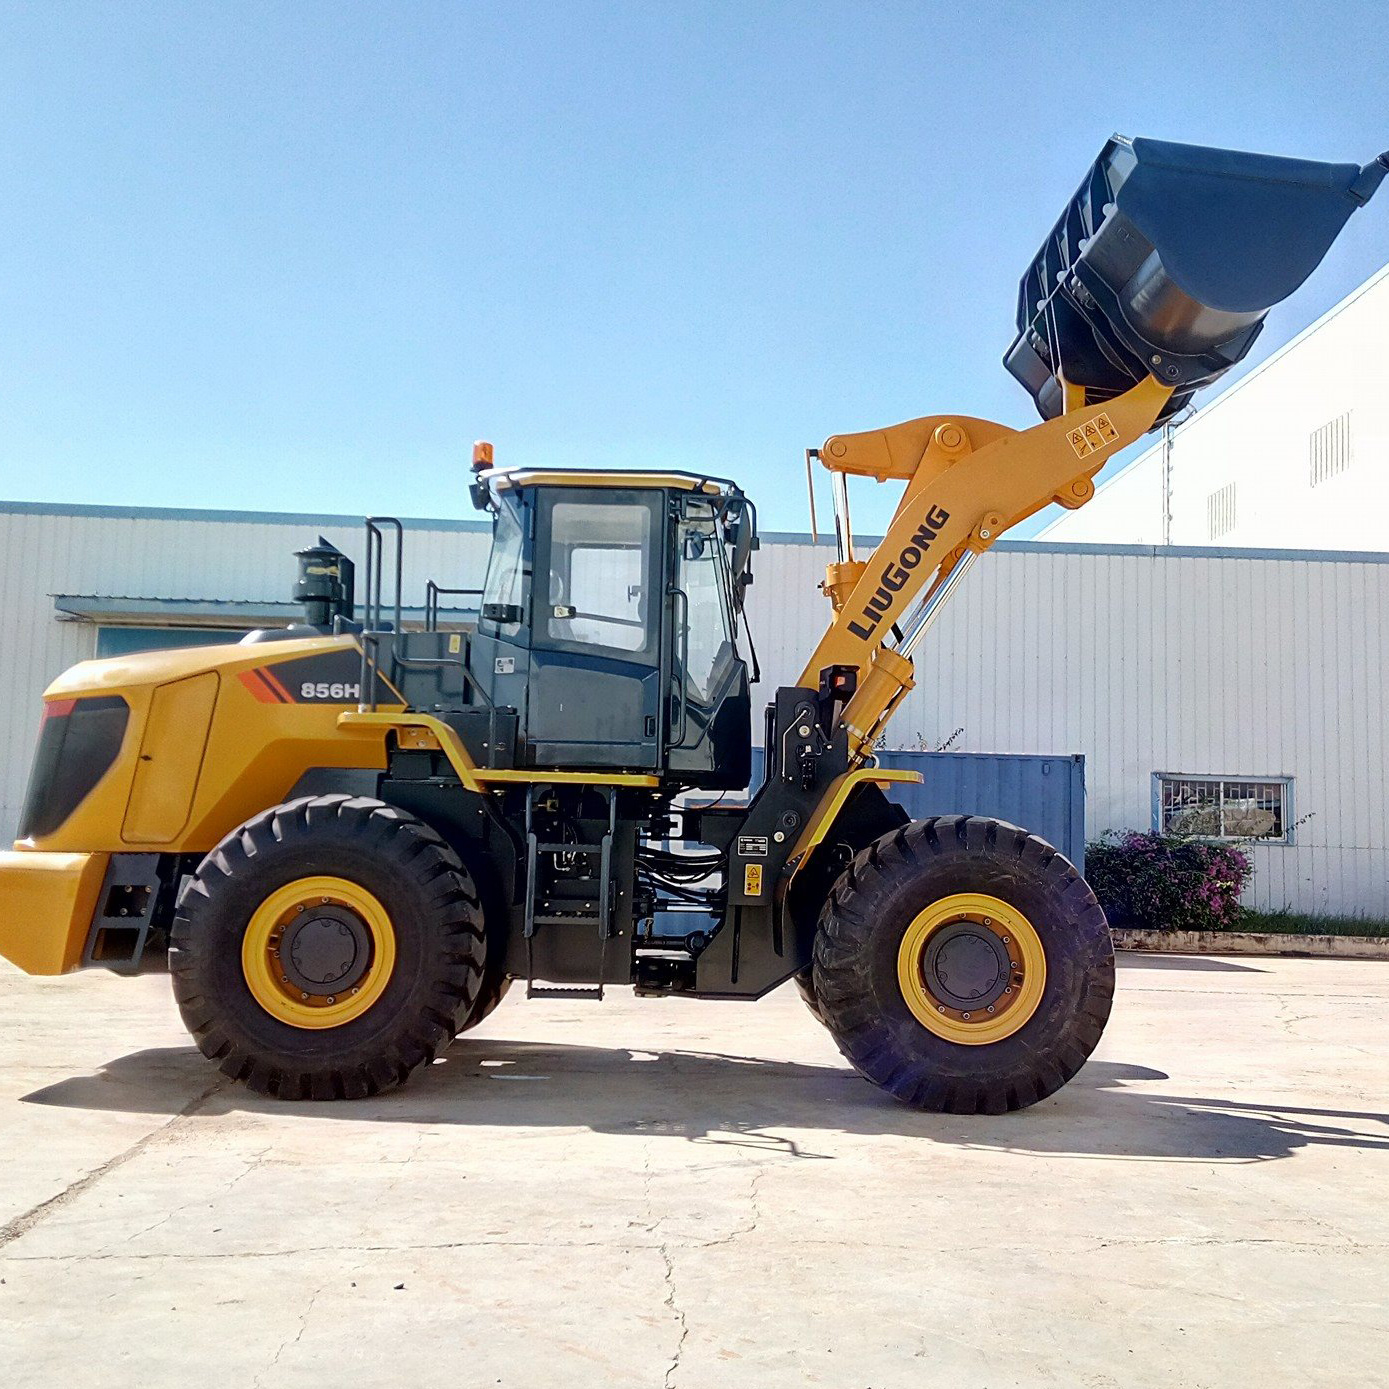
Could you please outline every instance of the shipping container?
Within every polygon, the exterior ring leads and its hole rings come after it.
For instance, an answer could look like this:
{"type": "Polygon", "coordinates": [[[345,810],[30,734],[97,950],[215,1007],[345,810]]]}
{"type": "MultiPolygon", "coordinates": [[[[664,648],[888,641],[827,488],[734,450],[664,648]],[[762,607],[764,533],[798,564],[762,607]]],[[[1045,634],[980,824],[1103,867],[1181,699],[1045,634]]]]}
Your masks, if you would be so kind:
{"type": "MultiPolygon", "coordinates": [[[[915,820],[943,814],[966,814],[984,816],[1011,822],[1043,837],[1084,872],[1085,816],[1085,760],[1082,754],[1068,756],[914,751],[882,751],[878,759],[881,766],[919,771],[923,777],[921,785],[895,784],[888,794],[915,820]]],[[[762,749],[754,749],[753,787],[761,783],[763,772],[762,749]]]]}

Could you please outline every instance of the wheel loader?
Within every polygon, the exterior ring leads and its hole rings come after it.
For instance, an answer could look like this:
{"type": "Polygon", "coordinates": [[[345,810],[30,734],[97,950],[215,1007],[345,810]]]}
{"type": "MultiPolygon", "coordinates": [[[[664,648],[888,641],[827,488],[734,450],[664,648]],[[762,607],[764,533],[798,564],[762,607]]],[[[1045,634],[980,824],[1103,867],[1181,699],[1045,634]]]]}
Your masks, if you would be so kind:
{"type": "Polygon", "coordinates": [[[1115,137],[1106,144],[1023,278],[1007,368],[1031,394],[1042,420],[1025,430],[952,413],[832,438],[806,456],[829,472],[838,549],[823,582],[827,628],[793,683],[775,690],[762,716],[766,777],[747,803],[756,663],[744,610],[757,544],[755,506],[733,481],[700,474],[494,467],[490,445],[476,448],[470,498],[492,521],[491,557],[472,591],[429,584],[422,622],[404,622],[400,523],[368,521],[359,608],[352,562],[327,542],[302,552],[296,589],[305,620],[231,644],[82,662],[50,684],[16,847],[0,859],[0,953],[32,975],[167,965],[182,1016],[205,1056],[256,1092],[285,1099],[355,1099],[393,1087],[490,1014],[518,981],[529,998],[599,999],[616,985],[650,996],[753,1000],[792,980],[853,1067],[901,1101],[924,1110],[999,1113],[1035,1104],[1074,1076],[1102,1036],[1115,985],[1106,917],[1076,867],[1026,828],[963,814],[912,822],[890,793],[917,774],[880,768],[873,757],[935,617],[972,564],[1010,529],[1048,504],[1083,506],[1102,467],[1246,356],[1270,307],[1300,286],[1389,169],[1389,154],[1362,168],[1115,137]],[[879,544],[857,551],[849,514],[849,478],[899,485],[902,496],[879,544]],[[448,621],[461,594],[476,619],[448,621]]]}

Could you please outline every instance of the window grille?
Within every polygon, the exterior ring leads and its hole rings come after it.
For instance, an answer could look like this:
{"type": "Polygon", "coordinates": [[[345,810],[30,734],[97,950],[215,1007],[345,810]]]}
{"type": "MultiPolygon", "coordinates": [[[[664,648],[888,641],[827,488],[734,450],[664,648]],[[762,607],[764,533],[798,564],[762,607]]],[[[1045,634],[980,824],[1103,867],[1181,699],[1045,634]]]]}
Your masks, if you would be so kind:
{"type": "Polygon", "coordinates": [[[1288,813],[1292,781],[1287,778],[1256,779],[1196,777],[1182,774],[1156,773],[1155,827],[1163,832],[1212,839],[1250,839],[1279,843],[1290,843],[1288,813]]]}

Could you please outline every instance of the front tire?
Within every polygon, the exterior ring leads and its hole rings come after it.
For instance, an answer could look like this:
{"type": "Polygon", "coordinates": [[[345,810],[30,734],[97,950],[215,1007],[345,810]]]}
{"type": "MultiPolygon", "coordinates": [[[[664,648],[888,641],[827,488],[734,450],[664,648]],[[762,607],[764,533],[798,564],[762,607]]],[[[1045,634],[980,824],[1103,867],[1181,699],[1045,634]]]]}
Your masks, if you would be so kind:
{"type": "Polygon", "coordinates": [[[497,1008],[510,990],[513,980],[509,977],[501,974],[485,979],[475,1002],[458,1029],[459,1033],[471,1031],[488,1018],[497,1008]]]}
{"type": "Polygon", "coordinates": [[[391,1088],[437,1056],[456,1034],[479,994],[485,958],[482,912],[472,878],[451,849],[425,824],[378,800],[331,795],[308,797],[272,808],[235,830],[208,854],[181,893],[171,935],[170,967],[179,1011],[201,1050],[227,1074],[256,1092],[284,1099],[362,1098],[391,1088]]]}
{"type": "Polygon", "coordinates": [[[941,817],[911,824],[874,842],[840,876],[820,917],[813,970],[814,992],[820,1015],[847,1059],[866,1077],[915,1109],[963,1114],[1007,1112],[1029,1106],[1057,1090],[1079,1071],[1099,1041],[1111,1009],[1114,985],[1113,949],[1107,922],[1091,890],[1070,862],[1039,838],[1007,823],[975,817],[941,817]]]}

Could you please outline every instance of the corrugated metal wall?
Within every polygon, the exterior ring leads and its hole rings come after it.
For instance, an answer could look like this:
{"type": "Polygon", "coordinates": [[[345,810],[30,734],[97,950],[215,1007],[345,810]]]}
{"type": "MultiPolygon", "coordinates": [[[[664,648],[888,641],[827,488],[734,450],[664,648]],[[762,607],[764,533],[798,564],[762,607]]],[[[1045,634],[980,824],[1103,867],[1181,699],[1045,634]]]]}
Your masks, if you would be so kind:
{"type": "MultiPolygon", "coordinates": [[[[1385,788],[1385,689],[1389,687],[1389,561],[1144,549],[1111,550],[1005,541],[976,565],[917,655],[916,688],[896,714],[887,742],[966,751],[1085,755],[1088,831],[1151,826],[1153,773],[1294,777],[1294,815],[1303,818],[1290,845],[1256,845],[1251,906],[1389,917],[1389,826],[1385,788]]],[[[750,608],[769,685],[799,676],[801,662],[822,631],[829,606],[817,591],[827,551],[804,544],[775,544],[763,552],[750,608]]]]}
{"type": "MultiPolygon", "coordinates": [[[[1088,548],[1032,542],[1004,543],[979,562],[917,656],[917,685],[891,726],[890,743],[961,751],[1086,756],[1089,831],[1151,824],[1152,773],[1294,777],[1295,844],[1256,846],[1255,905],[1389,917],[1389,817],[1386,813],[1384,691],[1389,684],[1389,559],[1088,548]]],[[[92,628],[55,619],[50,595],[58,592],[225,599],[286,596],[294,573],[291,552],[323,532],[360,559],[359,527],[351,521],[191,519],[185,516],[73,515],[0,508],[0,610],[5,616],[0,681],[0,827],[14,826],[32,747],[40,691],[59,670],[92,652],[92,628]]],[[[817,590],[830,550],[793,537],[768,536],[759,557],[749,610],[765,675],[758,701],[777,683],[793,681],[827,621],[828,604],[817,590]]],[[[407,595],[419,601],[426,576],[459,585],[479,582],[487,538],[481,532],[417,525],[407,535],[407,595]]]]}

